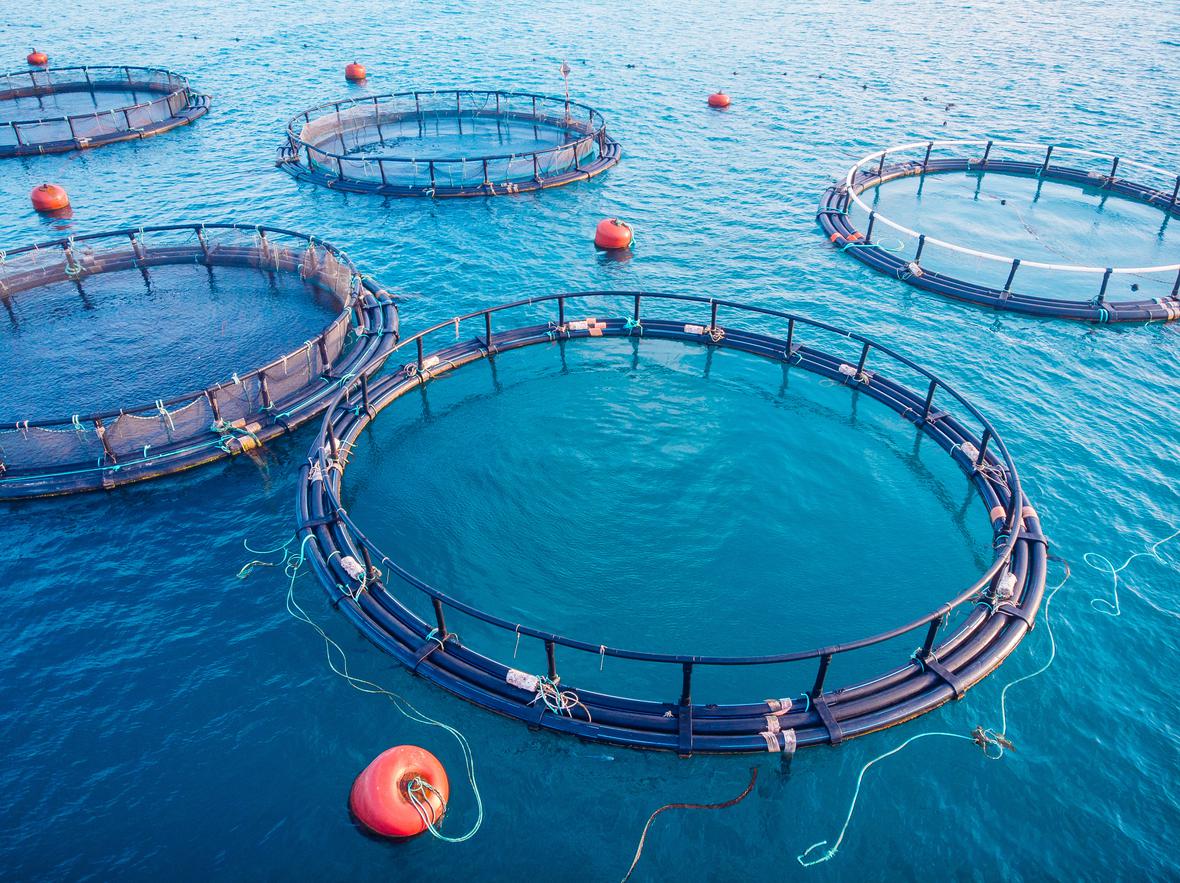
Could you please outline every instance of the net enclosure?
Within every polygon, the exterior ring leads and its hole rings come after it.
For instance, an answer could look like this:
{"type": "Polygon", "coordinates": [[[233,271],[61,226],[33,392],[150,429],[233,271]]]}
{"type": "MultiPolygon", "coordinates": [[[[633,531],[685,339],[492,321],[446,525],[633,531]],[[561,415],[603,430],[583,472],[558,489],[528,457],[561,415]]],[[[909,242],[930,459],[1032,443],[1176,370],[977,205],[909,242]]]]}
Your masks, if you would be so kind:
{"type": "Polygon", "coordinates": [[[210,280],[217,267],[249,268],[259,273],[299,280],[333,303],[334,318],[318,335],[294,349],[255,367],[250,366],[207,388],[114,410],[64,415],[4,414],[0,429],[0,501],[111,488],[184,470],[220,458],[249,451],[321,413],[341,387],[382,360],[397,340],[398,316],[392,297],[361,275],[339,249],[303,234],[273,228],[210,224],[162,226],[85,235],[19,248],[0,255],[0,302],[8,309],[14,296],[28,301],[64,282],[76,287],[81,303],[85,304],[87,282],[97,275],[137,269],[149,286],[154,275],[167,273],[170,266],[197,264],[209,268],[210,280]]]}
{"type": "Polygon", "coordinates": [[[7,73],[0,81],[0,157],[26,156],[91,148],[122,141],[145,138],[192,122],[208,112],[210,97],[193,91],[185,77],[164,69],[128,66],[80,66],[7,73]]]}
{"type": "MultiPolygon", "coordinates": [[[[296,510],[301,549],[331,599],[362,633],[412,671],[470,702],[529,724],[592,741],[680,753],[792,752],[799,746],[833,744],[904,722],[963,694],[1000,664],[1031,629],[1044,593],[1048,546],[1005,444],[981,412],[940,379],[902,356],[862,336],[784,312],[703,297],[639,292],[587,292],[530,299],[457,317],[402,340],[379,371],[344,385],[328,410],[299,477],[296,510]],[[502,619],[422,580],[370,539],[342,505],[341,491],[350,455],[379,411],[450,371],[524,347],[540,345],[562,352],[569,342],[613,337],[656,338],[705,347],[734,349],[782,364],[783,372],[805,371],[848,389],[851,398],[869,396],[915,428],[915,443],[934,443],[952,459],[986,512],[992,533],[992,558],[972,585],[948,589],[948,601],[918,618],[851,641],[757,656],[678,654],[612,646],[591,636],[567,637],[538,624],[502,619]],[[772,672],[782,697],[696,695],[693,679],[703,668],[727,673],[709,691],[737,693],[748,666],[772,672]],[[663,696],[627,695],[593,688],[605,665],[627,684],[642,670],[645,682],[668,684],[663,696]],[[835,686],[829,672],[857,654],[875,676],[835,686]],[[607,302],[608,317],[585,315],[589,299],[607,302]],[[458,635],[477,633],[492,647],[512,649],[511,658],[458,635]],[[562,677],[562,669],[582,671],[577,684],[562,677]],[[519,660],[535,659],[533,670],[519,660]]],[[[571,578],[576,578],[575,559],[591,550],[570,549],[571,578]]]]}
{"type": "Polygon", "coordinates": [[[978,176],[1003,175],[1037,179],[1036,196],[1045,182],[1061,182],[1106,196],[1117,196],[1160,209],[1164,225],[1180,214],[1180,177],[1173,172],[1118,157],[1060,145],[995,141],[931,140],[894,146],[872,153],[855,163],[841,181],[826,189],[821,199],[816,220],[835,246],[871,268],[923,290],[980,305],[1032,315],[1101,323],[1171,321],[1180,318],[1180,262],[1151,266],[1091,266],[1024,259],[974,248],[907,227],[876,210],[863,198],[866,192],[901,178],[960,172],[978,176]]]}
{"type": "Polygon", "coordinates": [[[367,96],[326,103],[303,112],[290,121],[277,165],[296,177],[335,189],[395,196],[488,196],[534,191],[591,178],[619,162],[621,146],[608,135],[602,115],[590,107],[565,99],[529,93],[470,90],[441,90],[367,96]]]}

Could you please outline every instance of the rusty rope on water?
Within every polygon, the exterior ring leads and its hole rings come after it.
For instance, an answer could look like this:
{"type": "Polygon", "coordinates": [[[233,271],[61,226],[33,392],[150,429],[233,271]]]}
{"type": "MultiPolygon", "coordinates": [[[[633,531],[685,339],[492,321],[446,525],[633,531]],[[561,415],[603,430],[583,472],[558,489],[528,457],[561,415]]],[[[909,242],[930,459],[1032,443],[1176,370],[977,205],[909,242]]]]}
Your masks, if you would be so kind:
{"type": "Polygon", "coordinates": [[[625,883],[629,880],[639,861],[644,847],[647,834],[655,818],[666,810],[675,809],[690,809],[719,810],[733,806],[745,799],[752,791],[756,782],[758,771],[758,767],[752,767],[750,771],[750,780],[744,791],[735,797],[723,802],[710,804],[688,803],[669,803],[658,808],[650,815],[644,827],[632,862],[626,874],[622,879],[621,883],[625,883]]]}

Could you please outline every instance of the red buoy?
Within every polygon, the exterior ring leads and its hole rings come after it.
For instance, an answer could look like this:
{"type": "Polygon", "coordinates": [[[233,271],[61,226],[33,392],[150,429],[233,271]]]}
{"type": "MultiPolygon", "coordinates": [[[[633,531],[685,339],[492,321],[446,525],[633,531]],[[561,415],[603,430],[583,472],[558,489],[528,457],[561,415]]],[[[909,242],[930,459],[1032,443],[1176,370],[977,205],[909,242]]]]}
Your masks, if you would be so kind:
{"type": "Polygon", "coordinates": [[[69,207],[70,201],[65,189],[55,184],[43,183],[31,191],[31,199],[34,209],[39,212],[55,212],[69,207]]]}
{"type": "Polygon", "coordinates": [[[358,62],[352,62],[345,67],[345,79],[351,82],[357,82],[365,80],[367,75],[366,68],[358,62]]]}
{"type": "Polygon", "coordinates": [[[35,49],[27,55],[27,61],[29,65],[36,66],[46,66],[48,63],[48,56],[43,52],[35,49]]]}
{"type": "Polygon", "coordinates": [[[707,102],[710,107],[717,108],[725,108],[730,106],[731,100],[729,96],[720,90],[708,96],[707,102]]]}
{"type": "Polygon", "coordinates": [[[596,247],[603,249],[621,249],[630,247],[634,238],[632,226],[616,218],[601,220],[597,226],[594,240],[596,247]]]}
{"type": "Polygon", "coordinates": [[[402,838],[414,837],[426,830],[426,818],[436,827],[444,815],[449,797],[449,781],[441,764],[430,752],[416,746],[402,745],[387,750],[374,759],[356,779],[351,789],[349,805],[354,815],[366,828],[379,835],[402,838]]]}

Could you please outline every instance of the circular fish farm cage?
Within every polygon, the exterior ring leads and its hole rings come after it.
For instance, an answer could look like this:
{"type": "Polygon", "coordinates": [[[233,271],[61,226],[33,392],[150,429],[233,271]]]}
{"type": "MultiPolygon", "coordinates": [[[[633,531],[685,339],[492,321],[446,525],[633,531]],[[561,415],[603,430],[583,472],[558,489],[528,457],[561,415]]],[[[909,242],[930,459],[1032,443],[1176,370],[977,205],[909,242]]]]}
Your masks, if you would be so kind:
{"type": "Polygon", "coordinates": [[[93,148],[121,141],[146,138],[192,122],[208,112],[210,97],[193,91],[185,77],[164,69],[128,66],[81,66],[7,73],[0,83],[0,157],[27,156],[93,148]]]}
{"type": "Polygon", "coordinates": [[[309,236],[280,229],[224,224],[161,226],[80,236],[13,249],[0,259],[0,302],[11,315],[15,298],[36,304],[36,297],[64,284],[75,289],[80,303],[87,307],[87,287],[128,269],[140,273],[147,292],[181,267],[204,267],[211,286],[218,268],[241,268],[273,280],[286,278],[312,290],[330,304],[335,318],[314,338],[258,367],[247,367],[216,385],[154,402],[92,413],[57,416],[6,414],[0,426],[0,501],[111,488],[176,472],[220,458],[249,451],[321,413],[341,387],[380,363],[396,342],[399,314],[390,296],[361,275],[338,249],[309,236]]]}
{"type": "MultiPolygon", "coordinates": [[[[520,301],[455,318],[400,341],[382,369],[345,384],[329,408],[299,478],[296,527],[302,551],[332,602],[368,638],[412,671],[467,701],[530,725],[615,745],[692,753],[792,752],[799,746],[832,744],[899,724],[962,696],[1010,655],[1032,626],[1044,593],[1048,546],[1005,444],[983,414],[941,380],[893,351],[853,333],[780,311],[699,297],[637,292],[584,292],[520,301]],[[970,586],[955,586],[937,609],[853,641],[755,656],[654,652],[559,634],[539,623],[522,623],[500,617],[427,583],[371,540],[341,504],[348,461],[376,415],[405,395],[469,363],[534,345],[557,346],[606,338],[658,339],[707,348],[726,348],[781,364],[784,372],[800,370],[885,406],[882,419],[916,427],[915,441],[932,440],[954,463],[988,514],[991,562],[970,586]],[[636,666],[619,676],[633,684],[640,668],[647,682],[668,687],[661,696],[621,695],[562,679],[563,668],[599,672],[608,661],[612,669],[636,666]],[[710,689],[730,692],[754,668],[771,675],[781,698],[730,695],[727,702],[694,695],[694,674],[723,671],[727,676],[710,689]],[[875,675],[835,687],[828,672],[860,652],[875,675]],[[508,660],[458,636],[473,630],[515,649],[508,660]],[[586,316],[587,304],[607,302],[611,317],[586,316]],[[818,345],[831,340],[843,356],[818,345]],[[536,659],[534,671],[517,659],[536,659]]],[[[576,559],[592,550],[570,549],[569,566],[576,573],[576,559]]]]}
{"type": "Polygon", "coordinates": [[[871,268],[921,289],[973,304],[1032,315],[1101,323],[1171,321],[1180,318],[1180,263],[1146,266],[1100,266],[1024,259],[973,248],[903,225],[870,205],[863,196],[892,181],[919,176],[918,196],[926,176],[960,172],[976,177],[977,186],[988,176],[1000,175],[1036,179],[1033,203],[1047,182],[1070,185],[1098,197],[1100,211],[1109,198],[1122,198],[1160,210],[1164,226],[1180,214],[1180,177],[1172,172],[1122,158],[1064,146],[1014,142],[953,140],[912,142],[872,153],[855,163],[840,182],[828,188],[821,198],[817,220],[832,244],[871,268]],[[1127,283],[1126,292],[1114,293],[1117,280],[1127,283]]]}
{"type": "Polygon", "coordinates": [[[540,190],[592,178],[619,162],[620,145],[608,136],[602,115],[588,106],[564,99],[528,93],[468,90],[446,90],[376,95],[325,103],[299,114],[289,122],[277,165],[296,177],[334,189],[391,196],[491,196],[540,190]]]}

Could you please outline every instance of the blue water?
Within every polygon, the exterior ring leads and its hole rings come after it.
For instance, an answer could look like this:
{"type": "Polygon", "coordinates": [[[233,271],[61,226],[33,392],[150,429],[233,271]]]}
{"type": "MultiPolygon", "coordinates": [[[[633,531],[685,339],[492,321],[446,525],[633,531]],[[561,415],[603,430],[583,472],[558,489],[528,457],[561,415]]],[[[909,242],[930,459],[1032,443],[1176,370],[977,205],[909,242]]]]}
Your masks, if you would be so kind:
{"type": "MultiPolygon", "coordinates": [[[[658,2],[595,18],[583,7],[543,0],[526,11],[483,1],[390,7],[364,0],[345,9],[291,2],[119,4],[86,0],[70,6],[29,5],[0,23],[0,42],[15,68],[34,44],[63,63],[166,63],[215,96],[210,116],[163,136],[77,155],[5,162],[0,188],[0,248],[61,234],[184,220],[235,220],[302,228],[346,247],[353,259],[401,296],[405,328],[516,297],[587,287],[656,287],[786,307],[883,338],[956,384],[993,417],[1021,464],[1056,550],[1075,566],[1053,609],[1061,656],[1048,673],[1009,692],[1010,733],[1018,751],[996,764],[959,739],[924,739],[869,770],[854,822],[835,860],[804,872],[793,856],[840,829],[860,766],[913,733],[995,723],[1001,683],[1038,667],[1049,649],[1042,626],[1001,670],[961,702],[889,733],[799,755],[787,779],[764,761],[755,794],[725,813],[663,813],[651,831],[635,879],[739,879],[770,873],[790,879],[1166,879],[1180,875],[1174,850],[1179,816],[1180,716],[1172,703],[1177,621],[1134,595],[1176,611],[1180,551],[1168,546],[1124,571],[1122,617],[1101,616],[1088,600],[1110,594],[1110,580],[1080,563],[1090,549],[1122,562],[1180,521],[1174,384],[1180,349],[1175,327],[1099,328],[981,312],[893,284],[832,250],[813,224],[817,195],[854,160],[879,146],[935,136],[1067,140],[1165,166],[1175,165],[1176,71],[1180,18],[1173,3],[1068,8],[1052,3],[840,3],[789,8],[740,0],[719,11],[658,2]],[[302,108],[349,93],[342,65],[358,58],[376,91],[461,83],[560,93],[559,63],[568,57],[574,95],[602,111],[625,152],[621,164],[590,183],[519,197],[447,202],[375,200],[296,183],[271,167],[287,118],[302,108]],[[639,230],[631,261],[607,261],[589,243],[597,220],[624,216],[639,230]],[[42,219],[28,209],[28,190],[48,178],[71,191],[73,220],[42,219]],[[707,111],[704,96],[721,85],[735,98],[729,112],[707,111]]],[[[470,734],[489,814],[478,836],[464,845],[375,843],[356,833],[344,809],[350,780],[387,745],[413,741],[433,749],[453,773],[453,832],[473,820],[459,753],[444,734],[408,723],[384,701],[357,693],[327,671],[318,637],[285,615],[281,574],[264,569],[239,582],[243,539],[280,542],[292,527],[293,475],[312,437],[307,429],[266,452],[117,493],[4,507],[0,584],[8,590],[0,634],[0,739],[4,801],[0,865],[8,878],[377,879],[468,875],[483,879],[619,879],[649,813],[665,801],[720,801],[741,791],[754,758],[679,759],[583,745],[495,718],[415,681],[349,629],[305,578],[296,593],[348,651],[354,667],[470,734]]],[[[840,532],[814,552],[868,573],[879,550],[840,532]]],[[[779,413],[751,389],[748,407],[760,422],[779,413]]],[[[948,536],[948,562],[970,548],[961,535],[948,536]]],[[[862,586],[867,619],[885,607],[862,586]]]]}

